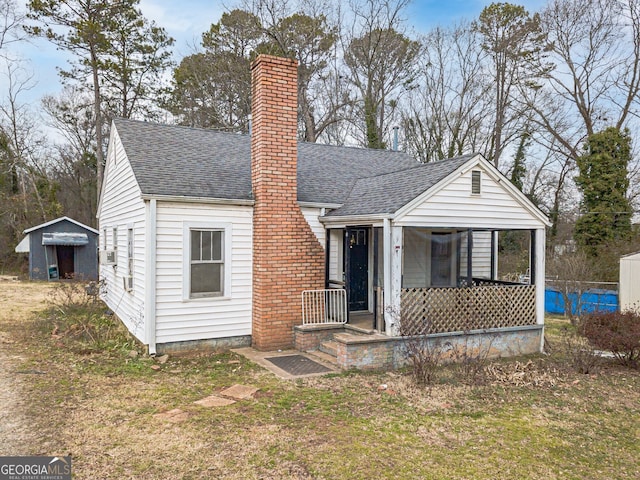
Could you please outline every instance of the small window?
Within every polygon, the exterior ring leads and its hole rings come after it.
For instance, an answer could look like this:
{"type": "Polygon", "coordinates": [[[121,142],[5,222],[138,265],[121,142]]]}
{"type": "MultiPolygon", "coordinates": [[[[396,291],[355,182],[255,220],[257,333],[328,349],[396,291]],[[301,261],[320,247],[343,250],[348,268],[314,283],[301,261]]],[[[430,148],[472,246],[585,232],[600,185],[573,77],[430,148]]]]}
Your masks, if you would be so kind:
{"type": "Polygon", "coordinates": [[[222,295],[224,291],[224,230],[209,230],[191,229],[190,234],[190,298],[196,298],[222,295]]]}
{"type": "Polygon", "coordinates": [[[472,179],[471,186],[471,193],[474,194],[479,195],[481,192],[481,171],[477,170],[473,170],[471,179],[472,179]]]}

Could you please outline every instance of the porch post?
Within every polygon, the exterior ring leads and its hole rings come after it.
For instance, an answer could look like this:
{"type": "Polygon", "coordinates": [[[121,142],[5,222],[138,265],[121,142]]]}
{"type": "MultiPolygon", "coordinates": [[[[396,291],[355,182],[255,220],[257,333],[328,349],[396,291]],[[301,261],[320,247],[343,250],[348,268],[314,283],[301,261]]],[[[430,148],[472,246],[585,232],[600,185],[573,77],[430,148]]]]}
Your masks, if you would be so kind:
{"type": "MultiPolygon", "coordinates": [[[[536,308],[537,324],[544,325],[545,305],[545,234],[546,236],[545,228],[540,228],[535,230],[535,276],[536,298],[536,308]]],[[[541,337],[540,351],[542,352],[544,348],[544,334],[541,337]]]]}
{"type": "Polygon", "coordinates": [[[391,224],[389,219],[384,219],[383,222],[383,315],[385,322],[385,333],[389,334],[391,325],[393,321],[392,300],[391,267],[392,255],[391,224]]]}
{"type": "Polygon", "coordinates": [[[537,243],[536,242],[536,230],[531,229],[530,232],[530,269],[529,273],[530,279],[530,284],[535,285],[536,283],[536,275],[537,269],[536,260],[537,256],[536,247],[537,243]]]}
{"type": "Polygon", "coordinates": [[[373,296],[373,315],[374,319],[373,324],[374,330],[379,330],[379,326],[380,320],[378,317],[378,301],[379,303],[378,294],[378,274],[379,276],[378,267],[378,260],[379,262],[378,253],[379,246],[378,229],[373,226],[371,230],[373,239],[373,280],[372,284],[373,296]]]}
{"type": "Polygon", "coordinates": [[[398,325],[401,315],[401,301],[402,273],[403,247],[403,231],[402,227],[393,226],[391,229],[391,247],[392,251],[391,268],[391,298],[390,298],[392,310],[395,314],[395,318],[393,322],[386,325],[386,334],[390,336],[396,335],[398,331],[398,325]]]}
{"type": "Polygon", "coordinates": [[[497,256],[498,248],[498,233],[496,230],[492,230],[491,233],[491,280],[497,280],[498,264],[498,260],[497,256]]]}
{"type": "Polygon", "coordinates": [[[347,323],[349,323],[350,317],[349,310],[350,312],[350,302],[351,298],[350,285],[350,260],[349,237],[349,232],[348,228],[344,228],[343,245],[343,252],[344,270],[345,286],[344,284],[347,300],[347,311],[346,313],[347,323]]]}
{"type": "Polygon", "coordinates": [[[473,274],[472,270],[473,262],[472,256],[473,248],[473,230],[468,228],[467,233],[467,286],[470,287],[473,285],[473,274]]]}

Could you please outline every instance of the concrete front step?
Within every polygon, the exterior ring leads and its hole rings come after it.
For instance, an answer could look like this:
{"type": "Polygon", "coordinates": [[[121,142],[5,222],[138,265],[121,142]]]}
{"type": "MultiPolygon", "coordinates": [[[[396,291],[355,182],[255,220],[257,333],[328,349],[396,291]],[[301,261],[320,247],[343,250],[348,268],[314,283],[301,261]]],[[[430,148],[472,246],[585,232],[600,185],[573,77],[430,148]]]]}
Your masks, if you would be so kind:
{"type": "Polygon", "coordinates": [[[315,359],[320,361],[317,363],[323,363],[327,366],[332,366],[339,370],[340,368],[337,361],[337,357],[326,353],[319,350],[315,350],[311,352],[307,352],[308,356],[315,359]]]}
{"type": "Polygon", "coordinates": [[[324,341],[320,343],[319,347],[319,351],[329,355],[333,357],[337,357],[337,347],[338,347],[336,342],[332,340],[328,340],[330,341],[324,341]]]}

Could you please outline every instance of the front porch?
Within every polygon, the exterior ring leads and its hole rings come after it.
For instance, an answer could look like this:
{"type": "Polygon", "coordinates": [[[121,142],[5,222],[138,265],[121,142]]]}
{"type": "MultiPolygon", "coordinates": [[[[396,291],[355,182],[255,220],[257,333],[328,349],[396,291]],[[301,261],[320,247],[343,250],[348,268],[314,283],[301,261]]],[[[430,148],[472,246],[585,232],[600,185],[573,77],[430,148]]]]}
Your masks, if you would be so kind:
{"type": "MultiPolygon", "coordinates": [[[[295,347],[302,351],[323,351],[334,356],[338,365],[343,368],[378,369],[398,368],[407,362],[405,351],[407,337],[424,336],[428,341],[439,342],[446,341],[453,345],[469,341],[489,348],[493,357],[541,352],[543,341],[543,294],[542,277],[536,273],[544,270],[544,252],[539,246],[544,245],[544,229],[503,232],[498,230],[448,229],[421,227],[378,227],[374,224],[327,230],[327,289],[318,291],[314,300],[316,316],[306,314],[304,323],[294,328],[295,347]],[[517,240],[521,269],[515,271],[512,259],[505,259],[503,243],[512,241],[517,240]],[[335,303],[336,294],[342,296],[342,301],[335,303]]],[[[303,311],[308,312],[309,305],[303,301],[303,311]]]]}

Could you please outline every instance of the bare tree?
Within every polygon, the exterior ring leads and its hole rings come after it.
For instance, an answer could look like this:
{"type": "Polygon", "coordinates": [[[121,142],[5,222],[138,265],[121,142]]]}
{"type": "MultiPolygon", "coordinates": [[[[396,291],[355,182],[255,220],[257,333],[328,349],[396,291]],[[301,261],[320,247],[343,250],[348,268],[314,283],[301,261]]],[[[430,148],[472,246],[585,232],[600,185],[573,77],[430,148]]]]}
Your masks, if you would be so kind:
{"type": "Polygon", "coordinates": [[[243,6],[257,18],[259,27],[264,34],[265,40],[256,50],[260,53],[267,53],[296,59],[298,63],[298,102],[300,135],[305,141],[316,142],[326,129],[344,119],[343,110],[351,104],[350,97],[336,80],[341,78],[335,60],[339,32],[340,6],[335,7],[335,2],[324,0],[244,0],[243,6]]]}
{"type": "Polygon", "coordinates": [[[640,99],[640,6],[636,0],[607,1],[603,0],[553,0],[541,13],[541,28],[547,34],[549,58],[555,68],[540,73],[543,93],[524,92],[528,98],[527,107],[536,113],[534,120],[538,127],[546,130],[554,139],[557,147],[568,157],[575,161],[580,155],[583,142],[590,135],[607,126],[614,126],[619,129],[630,127],[633,135],[637,128],[639,118],[634,111],[640,99]],[[539,102],[544,97],[548,100],[539,102]]]}
{"type": "Polygon", "coordinates": [[[592,281],[593,267],[591,259],[581,252],[567,253],[561,255],[554,255],[549,259],[548,266],[548,275],[553,279],[551,283],[559,289],[563,299],[565,316],[569,318],[572,324],[575,324],[581,313],[582,305],[582,298],[584,293],[589,287],[587,282],[592,281]]]}
{"type": "Polygon", "coordinates": [[[13,249],[21,237],[22,231],[28,227],[59,215],[60,209],[55,197],[55,191],[49,180],[50,165],[48,159],[45,140],[38,128],[38,122],[29,105],[21,102],[23,95],[34,86],[32,76],[23,69],[20,62],[14,60],[6,62],[6,82],[7,88],[0,100],[0,216],[2,223],[0,230],[0,265],[13,264],[13,249]]]}
{"type": "Polygon", "coordinates": [[[0,0],[0,54],[5,55],[5,50],[8,45],[20,41],[24,38],[24,32],[22,27],[25,17],[24,13],[19,9],[15,0],[0,0]]]}
{"type": "Polygon", "coordinates": [[[96,197],[96,186],[95,123],[92,99],[88,93],[77,88],[67,87],[58,97],[48,96],[43,99],[43,107],[47,115],[48,124],[63,136],[65,142],[55,146],[55,162],[50,168],[49,180],[57,185],[57,199],[68,216],[88,225],[95,225],[96,197]]]}
{"type": "Polygon", "coordinates": [[[433,161],[473,152],[487,152],[491,118],[490,111],[491,105],[489,91],[490,85],[483,81],[482,70],[484,52],[479,46],[477,35],[467,23],[450,29],[436,28],[423,39],[423,51],[416,81],[420,88],[414,89],[404,109],[402,124],[406,135],[405,144],[407,151],[423,162],[433,161]]]}
{"type": "Polygon", "coordinates": [[[349,72],[349,80],[358,94],[359,123],[365,136],[365,145],[371,148],[384,148],[389,119],[398,105],[402,94],[413,87],[416,73],[416,61],[420,52],[420,43],[406,36],[405,23],[402,14],[409,0],[354,0],[349,4],[354,17],[353,26],[345,41],[344,60],[349,72]]]}
{"type": "Polygon", "coordinates": [[[21,97],[27,92],[34,87],[33,76],[24,70],[20,62],[12,61],[6,61],[6,77],[8,88],[5,96],[0,104],[0,126],[7,141],[11,168],[18,172],[20,187],[24,202],[24,212],[26,216],[32,207],[27,204],[27,193],[33,194],[42,221],[47,218],[47,209],[37,184],[39,178],[46,179],[46,165],[43,161],[42,149],[44,145],[44,139],[38,131],[36,119],[27,104],[21,103],[21,97]]]}

